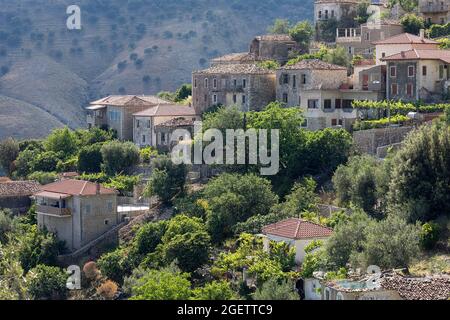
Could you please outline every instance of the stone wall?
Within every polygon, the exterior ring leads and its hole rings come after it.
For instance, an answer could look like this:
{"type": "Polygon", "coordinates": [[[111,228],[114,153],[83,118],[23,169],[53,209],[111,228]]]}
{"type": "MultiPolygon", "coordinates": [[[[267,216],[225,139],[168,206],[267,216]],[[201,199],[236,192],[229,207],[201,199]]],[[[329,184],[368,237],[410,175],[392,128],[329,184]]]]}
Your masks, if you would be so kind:
{"type": "Polygon", "coordinates": [[[394,144],[401,143],[406,137],[415,127],[387,127],[389,128],[373,129],[369,130],[357,131],[353,133],[355,144],[358,150],[365,153],[376,156],[378,148],[394,144]]]}
{"type": "Polygon", "coordinates": [[[31,200],[29,196],[17,197],[11,197],[7,196],[9,197],[0,197],[0,209],[9,209],[15,214],[19,214],[26,213],[30,207],[31,205],[31,200]]]}

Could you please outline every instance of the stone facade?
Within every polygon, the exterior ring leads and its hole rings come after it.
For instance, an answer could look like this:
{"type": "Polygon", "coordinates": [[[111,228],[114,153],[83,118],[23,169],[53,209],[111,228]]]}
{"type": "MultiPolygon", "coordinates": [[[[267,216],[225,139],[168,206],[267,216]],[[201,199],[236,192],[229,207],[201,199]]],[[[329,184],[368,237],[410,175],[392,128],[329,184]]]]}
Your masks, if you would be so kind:
{"type": "Polygon", "coordinates": [[[39,183],[32,181],[12,181],[8,179],[3,180],[0,180],[0,209],[7,209],[11,210],[15,214],[21,214],[27,212],[31,205],[31,201],[30,196],[41,189],[39,183]]]}
{"type": "Polygon", "coordinates": [[[343,17],[355,15],[356,10],[356,6],[359,1],[357,0],[316,0],[314,6],[314,22],[316,26],[320,21],[325,21],[331,19],[335,19],[339,22],[343,17]]]}
{"type": "Polygon", "coordinates": [[[176,145],[182,141],[185,143],[187,143],[194,138],[194,121],[187,119],[181,118],[177,118],[160,124],[155,127],[155,132],[157,137],[157,141],[156,148],[161,152],[170,152],[173,148],[176,145]],[[177,130],[186,130],[190,134],[183,137],[178,137],[178,141],[172,141],[173,134],[177,130]]]}
{"type": "Polygon", "coordinates": [[[450,22],[450,3],[446,0],[419,0],[419,12],[428,24],[445,24],[450,22]]]}
{"type": "Polygon", "coordinates": [[[254,55],[257,60],[274,60],[282,64],[286,63],[289,59],[290,54],[297,49],[297,43],[288,35],[263,35],[255,38],[252,42],[250,46],[250,55],[254,55]]]}
{"type": "Polygon", "coordinates": [[[274,71],[263,68],[253,64],[227,64],[223,65],[217,65],[202,71],[194,72],[192,81],[193,85],[193,105],[196,112],[200,114],[212,107],[218,105],[231,106],[235,105],[243,111],[258,111],[263,109],[266,105],[275,100],[276,95],[275,90],[276,75],[274,71]]]}
{"type": "Polygon", "coordinates": [[[401,143],[412,130],[414,130],[414,127],[386,127],[388,128],[366,130],[353,132],[353,136],[355,143],[356,148],[361,152],[369,154],[374,156],[377,155],[378,148],[399,143],[401,143]]]}

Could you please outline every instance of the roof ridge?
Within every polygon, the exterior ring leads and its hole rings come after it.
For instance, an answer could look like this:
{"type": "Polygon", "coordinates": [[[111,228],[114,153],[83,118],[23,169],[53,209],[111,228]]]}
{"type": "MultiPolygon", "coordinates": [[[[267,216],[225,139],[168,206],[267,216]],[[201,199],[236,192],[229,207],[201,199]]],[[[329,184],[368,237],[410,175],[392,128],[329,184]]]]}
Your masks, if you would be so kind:
{"type": "Polygon", "coordinates": [[[79,194],[82,195],[88,183],[88,181],[85,181],[83,186],[79,194]]]}

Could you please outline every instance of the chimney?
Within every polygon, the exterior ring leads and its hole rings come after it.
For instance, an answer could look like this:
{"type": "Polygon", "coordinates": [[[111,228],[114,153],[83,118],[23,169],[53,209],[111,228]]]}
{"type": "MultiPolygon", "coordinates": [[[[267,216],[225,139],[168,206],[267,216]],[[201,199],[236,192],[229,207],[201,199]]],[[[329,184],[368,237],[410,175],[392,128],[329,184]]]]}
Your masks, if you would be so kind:
{"type": "Polygon", "coordinates": [[[100,183],[97,182],[96,185],[96,195],[100,195],[100,192],[101,188],[100,183]]]}
{"type": "Polygon", "coordinates": [[[420,39],[423,40],[425,39],[425,30],[424,29],[420,29],[420,39]]]}

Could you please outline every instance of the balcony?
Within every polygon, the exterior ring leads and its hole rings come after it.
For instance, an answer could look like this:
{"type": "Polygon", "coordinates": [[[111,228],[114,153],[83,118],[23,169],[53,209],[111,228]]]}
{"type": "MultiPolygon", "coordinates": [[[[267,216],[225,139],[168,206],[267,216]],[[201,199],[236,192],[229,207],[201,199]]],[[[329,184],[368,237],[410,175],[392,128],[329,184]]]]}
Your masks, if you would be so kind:
{"type": "Polygon", "coordinates": [[[425,13],[430,13],[428,14],[437,13],[441,13],[448,12],[450,6],[447,4],[427,4],[429,5],[421,6],[420,8],[420,12],[425,13]]]}
{"type": "Polygon", "coordinates": [[[70,217],[72,214],[71,210],[67,208],[61,208],[50,206],[41,205],[37,205],[36,209],[37,213],[41,214],[46,215],[61,217],[70,217]]]}
{"type": "Polygon", "coordinates": [[[337,29],[336,30],[336,42],[340,43],[355,42],[361,42],[362,40],[361,33],[361,29],[349,28],[341,29],[343,28],[339,28],[337,29]]]}

